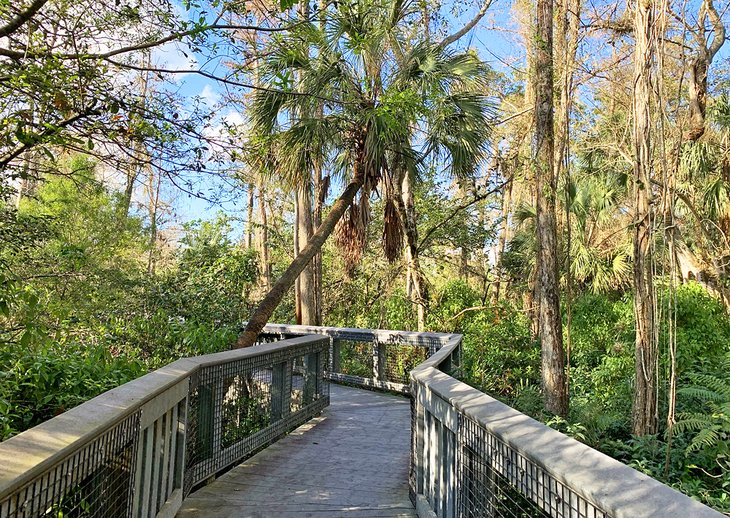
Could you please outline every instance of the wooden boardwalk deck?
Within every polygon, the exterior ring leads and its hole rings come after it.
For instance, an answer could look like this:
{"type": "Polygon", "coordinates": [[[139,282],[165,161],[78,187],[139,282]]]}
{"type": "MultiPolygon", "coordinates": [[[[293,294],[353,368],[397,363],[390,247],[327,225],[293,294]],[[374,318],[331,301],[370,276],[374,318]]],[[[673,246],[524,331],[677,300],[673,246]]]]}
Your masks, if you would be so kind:
{"type": "Polygon", "coordinates": [[[411,517],[416,515],[408,496],[408,473],[410,430],[410,405],[406,398],[340,386],[332,384],[331,389],[331,404],[321,416],[304,425],[187,498],[177,516],[181,518],[268,517],[411,517]]]}

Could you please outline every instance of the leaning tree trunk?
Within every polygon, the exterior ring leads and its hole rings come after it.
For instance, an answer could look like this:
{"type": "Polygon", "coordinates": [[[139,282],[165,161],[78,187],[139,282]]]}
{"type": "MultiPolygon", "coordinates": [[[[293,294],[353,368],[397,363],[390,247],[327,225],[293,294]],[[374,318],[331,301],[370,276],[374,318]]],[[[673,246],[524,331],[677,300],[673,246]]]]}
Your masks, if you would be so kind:
{"type": "Polygon", "coordinates": [[[651,218],[649,197],[651,190],[651,127],[649,106],[650,100],[650,78],[653,59],[653,53],[650,39],[651,35],[653,16],[652,0],[638,0],[635,9],[635,37],[633,106],[634,118],[634,199],[635,204],[633,245],[634,253],[634,269],[633,274],[635,323],[636,327],[635,350],[636,381],[633,405],[633,433],[639,436],[656,433],[658,426],[656,391],[657,387],[657,347],[654,339],[655,323],[651,259],[651,218]]]}
{"type": "Polygon", "coordinates": [[[537,195],[537,266],[536,293],[538,300],[538,333],[541,344],[542,370],[542,383],[545,408],[549,411],[562,416],[567,415],[568,403],[559,295],[556,210],[557,182],[554,169],[553,62],[552,48],[553,32],[553,0],[537,0],[535,64],[535,128],[534,155],[537,195]]]}
{"type": "Polygon", "coordinates": [[[319,251],[345,212],[351,205],[355,196],[363,184],[363,174],[356,172],[352,180],[332,207],[329,213],[307,244],[296,257],[260,303],[249,320],[246,327],[237,340],[236,347],[242,348],[251,346],[255,344],[258,334],[263,328],[286,293],[294,283],[296,279],[319,251]]]}

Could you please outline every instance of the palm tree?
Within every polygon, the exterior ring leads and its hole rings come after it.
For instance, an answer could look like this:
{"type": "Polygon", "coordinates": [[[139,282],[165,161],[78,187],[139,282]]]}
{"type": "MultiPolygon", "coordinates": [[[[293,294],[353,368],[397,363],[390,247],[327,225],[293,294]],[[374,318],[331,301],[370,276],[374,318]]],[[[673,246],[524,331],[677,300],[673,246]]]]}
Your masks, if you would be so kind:
{"type": "Polygon", "coordinates": [[[290,33],[272,38],[259,69],[264,88],[256,94],[250,113],[252,129],[277,150],[275,174],[294,186],[310,181],[312,169],[318,164],[326,164],[339,175],[346,186],[312,237],[258,306],[236,344],[240,347],[251,346],[279,302],[336,227],[339,247],[348,265],[356,264],[363,250],[370,209],[369,197],[380,184],[385,195],[388,227],[384,230],[386,252],[390,258],[402,239],[402,224],[392,209],[397,185],[406,172],[416,172],[428,157],[439,157],[456,176],[473,173],[484,155],[491,121],[491,103],[483,94],[487,69],[473,52],[453,52],[444,44],[406,41],[402,24],[411,14],[403,1],[380,3],[369,0],[342,3],[320,15],[320,25],[302,22],[290,33]],[[296,112],[297,118],[285,116],[296,112]]]}

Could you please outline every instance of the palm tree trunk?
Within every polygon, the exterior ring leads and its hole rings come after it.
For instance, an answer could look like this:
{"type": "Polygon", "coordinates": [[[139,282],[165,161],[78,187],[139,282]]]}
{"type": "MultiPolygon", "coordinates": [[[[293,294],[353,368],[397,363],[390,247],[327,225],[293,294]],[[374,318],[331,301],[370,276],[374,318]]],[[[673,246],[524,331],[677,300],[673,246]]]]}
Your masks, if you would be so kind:
{"type": "Polygon", "coordinates": [[[653,11],[652,0],[638,0],[635,9],[635,36],[633,108],[634,114],[634,194],[635,198],[634,233],[634,308],[636,329],[635,342],[636,381],[633,405],[632,432],[638,436],[656,433],[658,426],[656,391],[657,385],[657,350],[654,338],[655,324],[651,259],[651,220],[649,196],[651,189],[650,177],[651,161],[651,127],[649,107],[651,86],[650,79],[653,56],[651,38],[653,11]]]}
{"type": "MultiPolygon", "coordinates": [[[[314,264],[311,261],[304,269],[299,277],[299,305],[301,325],[316,325],[316,293],[314,264]]],[[[301,253],[307,245],[313,234],[312,209],[311,189],[308,183],[297,191],[296,196],[297,210],[298,244],[297,255],[301,253]]]]}
{"type": "MultiPolygon", "coordinates": [[[[315,165],[315,178],[314,191],[315,195],[313,215],[313,233],[317,231],[322,223],[322,214],[323,206],[326,195],[324,191],[325,186],[322,177],[322,169],[320,165],[315,165]]],[[[314,325],[322,325],[322,254],[321,249],[315,256],[313,260],[315,291],[315,318],[314,325]]]]}
{"type": "Polygon", "coordinates": [[[538,0],[537,5],[535,63],[535,130],[534,153],[536,173],[537,207],[537,268],[536,291],[538,306],[538,333],[541,344],[543,397],[546,409],[558,415],[567,416],[568,404],[559,295],[556,208],[557,184],[554,168],[553,65],[553,0],[538,0]]]}
{"type": "Polygon", "coordinates": [[[267,294],[251,316],[246,327],[237,340],[236,348],[242,348],[254,345],[259,333],[263,328],[286,293],[291,287],[296,279],[319,251],[345,212],[351,205],[355,196],[363,184],[363,174],[356,174],[333,206],[331,210],[305,247],[293,261],[267,294]]]}
{"type": "MultiPolygon", "coordinates": [[[[299,198],[298,193],[295,193],[294,200],[294,214],[293,237],[293,255],[294,259],[298,255],[300,250],[299,241],[300,225],[299,227],[300,213],[299,198]]],[[[296,324],[301,325],[302,323],[301,310],[301,289],[300,284],[301,276],[296,279],[294,284],[295,306],[295,320],[296,324]]]]}

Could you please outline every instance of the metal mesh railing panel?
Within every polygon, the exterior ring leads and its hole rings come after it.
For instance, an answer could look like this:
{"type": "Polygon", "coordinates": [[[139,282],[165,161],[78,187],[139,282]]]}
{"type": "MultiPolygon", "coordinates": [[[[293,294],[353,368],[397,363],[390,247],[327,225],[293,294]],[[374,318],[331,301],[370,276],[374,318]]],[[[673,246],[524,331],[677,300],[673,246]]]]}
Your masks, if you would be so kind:
{"type": "Polygon", "coordinates": [[[320,412],[329,402],[329,387],[323,375],[329,343],[309,343],[262,355],[201,368],[191,379],[189,401],[187,451],[185,479],[185,494],[189,492],[194,485],[228,466],[245,458],[320,412]],[[304,372],[308,355],[315,355],[319,361],[306,376],[299,373],[304,372]],[[314,393],[305,396],[306,388],[313,386],[314,393]],[[310,378],[310,382],[305,388],[305,378],[310,378]]]}
{"type": "Polygon", "coordinates": [[[0,503],[0,518],[59,517],[90,517],[114,518],[127,516],[132,494],[132,482],[135,465],[140,418],[139,413],[135,413],[56,465],[0,503]]]}
{"type": "Polygon", "coordinates": [[[304,391],[308,373],[306,367],[306,355],[300,355],[293,359],[292,369],[290,381],[291,392],[290,403],[290,412],[296,412],[300,410],[304,407],[304,391]]]}
{"type": "Polygon", "coordinates": [[[339,368],[338,372],[346,375],[372,379],[373,375],[374,356],[373,343],[369,342],[346,340],[338,340],[339,346],[339,368]]]}
{"type": "Polygon", "coordinates": [[[385,350],[383,372],[383,377],[385,381],[408,385],[410,382],[410,371],[428,358],[428,349],[422,346],[406,344],[387,344],[385,350]]]}
{"type": "Polygon", "coordinates": [[[457,438],[457,497],[458,515],[465,518],[484,518],[488,517],[525,518],[549,517],[560,518],[608,518],[607,514],[554,478],[538,465],[506,444],[470,418],[460,414],[457,438]]]}
{"type": "Polygon", "coordinates": [[[373,387],[408,394],[410,385],[410,371],[439,350],[444,344],[447,335],[428,333],[417,333],[402,331],[285,325],[274,324],[268,326],[264,333],[259,334],[259,343],[264,343],[313,333],[328,336],[331,341],[327,376],[332,380],[360,386],[373,387]]]}
{"type": "MultiPolygon", "coordinates": [[[[0,500],[0,518],[71,517],[139,517],[171,512],[196,484],[249,456],[316,415],[329,404],[329,384],[325,374],[329,359],[330,339],[323,337],[319,339],[300,339],[280,347],[238,355],[227,355],[231,360],[214,363],[199,362],[171,383],[170,372],[161,373],[164,378],[152,380],[160,387],[129,403],[129,393],[142,393],[140,386],[124,389],[121,396],[125,404],[135,404],[136,411],[119,422],[109,419],[107,430],[102,430],[92,439],[84,439],[53,452],[58,458],[46,454],[48,467],[35,466],[27,481],[17,482],[0,500]]],[[[265,342],[282,340],[282,334],[263,338],[265,342]]],[[[146,388],[152,382],[148,378],[144,383],[146,388]]],[[[209,362],[216,361],[216,356],[211,356],[209,362]]]]}

